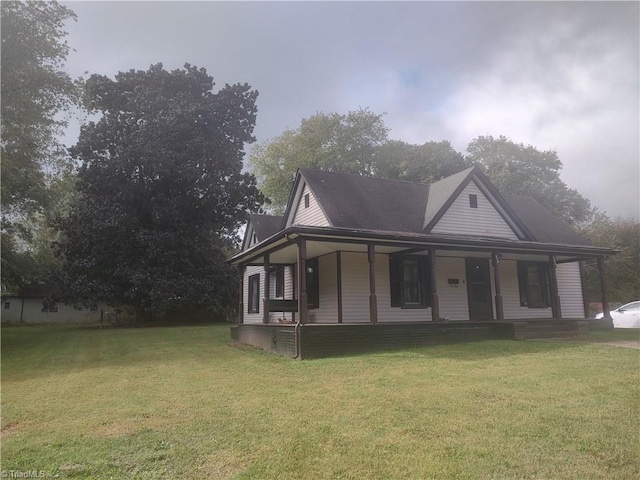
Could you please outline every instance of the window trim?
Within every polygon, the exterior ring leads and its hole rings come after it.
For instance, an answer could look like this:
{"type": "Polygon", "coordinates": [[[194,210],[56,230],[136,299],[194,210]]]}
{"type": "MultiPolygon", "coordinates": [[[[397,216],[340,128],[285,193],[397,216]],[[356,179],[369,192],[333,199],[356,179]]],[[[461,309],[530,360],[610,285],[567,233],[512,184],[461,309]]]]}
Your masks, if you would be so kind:
{"type": "Polygon", "coordinates": [[[273,284],[275,285],[274,290],[274,295],[275,299],[283,299],[284,297],[285,278],[284,271],[284,266],[277,266],[272,269],[273,277],[273,284]]]}
{"type": "Polygon", "coordinates": [[[390,297],[391,307],[399,307],[403,309],[423,309],[430,308],[432,305],[430,270],[430,257],[423,255],[407,255],[399,256],[389,255],[390,297]],[[420,300],[418,303],[407,303],[405,293],[405,265],[409,262],[416,262],[417,260],[420,300]]]}
{"type": "Polygon", "coordinates": [[[477,209],[478,207],[478,198],[477,194],[469,194],[469,202],[470,208],[477,209]]]}
{"type": "Polygon", "coordinates": [[[310,207],[310,198],[309,193],[306,193],[304,196],[304,208],[307,209],[310,207]]]}
{"type": "Polygon", "coordinates": [[[248,298],[247,313],[252,314],[256,313],[260,313],[260,273],[248,276],[248,298]]]}
{"type": "Polygon", "coordinates": [[[518,261],[517,267],[520,302],[520,307],[533,308],[551,308],[550,293],[550,271],[549,266],[546,262],[518,261]],[[543,299],[543,303],[535,303],[531,301],[533,288],[529,281],[529,267],[534,266],[538,268],[538,280],[540,287],[540,295],[543,299]]]}

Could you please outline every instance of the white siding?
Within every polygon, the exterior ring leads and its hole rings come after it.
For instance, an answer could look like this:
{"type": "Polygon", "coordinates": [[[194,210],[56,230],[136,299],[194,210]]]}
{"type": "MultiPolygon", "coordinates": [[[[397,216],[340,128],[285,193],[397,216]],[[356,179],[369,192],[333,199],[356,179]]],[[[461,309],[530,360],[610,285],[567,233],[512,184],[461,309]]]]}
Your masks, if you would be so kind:
{"type": "MultiPolygon", "coordinates": [[[[263,266],[248,266],[245,270],[243,285],[244,323],[262,323],[263,319],[264,276],[265,277],[263,266]],[[249,286],[248,278],[256,274],[260,274],[260,290],[259,313],[248,313],[249,304],[248,300],[249,296],[249,286]]],[[[285,265],[284,270],[284,299],[293,299],[293,275],[291,267],[285,265]]],[[[271,323],[277,323],[279,318],[285,318],[289,320],[293,319],[291,313],[275,312],[270,312],[271,323]]],[[[275,299],[275,277],[272,273],[270,285],[270,298],[275,299]]]]}
{"type": "Polygon", "coordinates": [[[439,302],[439,314],[441,318],[446,318],[452,321],[469,320],[469,315],[466,280],[466,269],[465,258],[457,257],[437,257],[436,262],[436,271],[437,287],[439,302]],[[459,280],[458,286],[453,286],[448,283],[448,279],[455,279],[459,280]]]}
{"type": "MultiPolygon", "coordinates": [[[[509,260],[502,260],[500,263],[500,269],[501,289],[503,298],[504,314],[506,320],[517,319],[552,318],[552,313],[551,308],[536,308],[520,307],[520,301],[519,286],[517,270],[517,261],[509,260]]],[[[494,283],[492,271],[492,293],[494,283]]]]}
{"type": "Polygon", "coordinates": [[[99,305],[97,310],[93,311],[85,307],[81,309],[77,309],[72,306],[60,302],[56,304],[58,308],[58,312],[42,312],[43,304],[41,298],[25,298],[23,307],[21,298],[17,297],[4,297],[0,306],[0,314],[2,323],[20,323],[21,319],[23,323],[30,324],[64,323],[68,324],[93,323],[100,323],[101,319],[101,310],[112,312],[113,309],[103,304],[99,305]],[[9,304],[9,308],[4,308],[7,301],[9,304]]]}
{"type": "Polygon", "coordinates": [[[244,306],[243,319],[244,323],[262,323],[263,316],[262,312],[263,312],[262,300],[264,287],[264,268],[261,266],[247,266],[244,273],[243,290],[243,302],[244,306]],[[259,313],[254,313],[252,314],[248,313],[249,303],[249,285],[248,278],[256,274],[260,274],[260,294],[259,313]]]}
{"type": "Polygon", "coordinates": [[[318,258],[319,284],[319,309],[308,309],[309,323],[338,323],[337,290],[337,265],[336,254],[334,254],[325,255],[318,258]]]}
{"type": "Polygon", "coordinates": [[[557,271],[558,288],[561,302],[561,312],[563,318],[585,318],[581,277],[579,263],[577,262],[558,264],[557,271]]]}
{"type": "Polygon", "coordinates": [[[318,226],[330,226],[328,221],[313,194],[307,185],[305,185],[294,216],[292,224],[318,226]],[[305,195],[309,195],[309,207],[305,209],[305,195]]]}
{"type": "MultiPolygon", "coordinates": [[[[344,323],[369,323],[369,273],[366,253],[342,252],[342,291],[344,323]]],[[[436,277],[441,317],[453,321],[469,320],[467,293],[465,257],[437,257],[436,277]],[[448,279],[459,279],[457,287],[449,284],[448,279]]],[[[390,306],[389,255],[376,253],[376,291],[379,322],[396,322],[431,321],[431,309],[405,309],[390,306]]],[[[319,308],[309,310],[309,323],[338,323],[337,263],[336,253],[318,257],[319,281],[319,308]]],[[[517,267],[517,260],[502,260],[500,264],[501,281],[505,319],[552,318],[551,308],[529,308],[520,306],[517,267]]],[[[558,264],[557,273],[563,318],[584,318],[579,263],[558,264]]],[[[244,322],[249,323],[262,323],[262,300],[264,285],[264,271],[262,266],[250,266],[245,269],[244,292],[244,322]],[[260,273],[260,314],[248,314],[248,277],[260,273]]],[[[293,298],[293,276],[291,267],[285,267],[285,299],[293,298]]],[[[495,319],[495,296],[493,271],[490,267],[493,310],[495,319]]],[[[291,320],[291,315],[272,311],[272,322],[283,316],[291,320]]],[[[272,281],[272,298],[275,292],[275,285],[272,281]]]]}
{"type": "MultiPolygon", "coordinates": [[[[439,298],[440,316],[452,321],[469,319],[466,284],[465,258],[437,257],[436,279],[439,298]],[[460,280],[457,287],[450,286],[448,281],[451,277],[460,280]]],[[[361,253],[349,253],[343,252],[343,322],[369,322],[369,283],[367,254],[361,253]]],[[[389,269],[388,255],[376,254],[376,287],[378,318],[378,322],[392,322],[431,321],[431,309],[405,309],[398,307],[391,307],[389,269]]]]}
{"type": "Polygon", "coordinates": [[[474,182],[472,180],[454,201],[446,212],[433,228],[431,233],[473,235],[499,237],[517,239],[516,235],[474,182]],[[471,208],[469,202],[469,194],[477,194],[477,208],[471,208]]]}
{"type": "Polygon", "coordinates": [[[8,322],[13,323],[19,323],[21,319],[22,299],[18,297],[3,297],[2,300],[0,315],[2,323],[8,322]],[[5,308],[5,304],[7,304],[8,308],[5,308]]]}
{"type": "Polygon", "coordinates": [[[343,323],[358,322],[369,322],[369,280],[367,254],[361,253],[344,252],[341,254],[342,260],[342,289],[343,323]]]}

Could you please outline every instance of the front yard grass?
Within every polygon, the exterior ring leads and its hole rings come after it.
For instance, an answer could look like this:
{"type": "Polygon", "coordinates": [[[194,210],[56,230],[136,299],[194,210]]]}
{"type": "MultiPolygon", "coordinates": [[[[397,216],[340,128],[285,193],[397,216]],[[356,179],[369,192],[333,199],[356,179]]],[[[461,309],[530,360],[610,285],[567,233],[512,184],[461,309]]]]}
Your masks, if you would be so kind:
{"type": "MultiPolygon", "coordinates": [[[[485,479],[635,479],[640,477],[640,350],[589,343],[491,341],[299,362],[249,348],[229,346],[229,326],[202,326],[124,329],[40,326],[2,328],[2,470],[20,472],[39,471],[47,478],[143,479],[212,478],[261,479],[485,479]]],[[[637,332],[614,333],[616,340],[637,340],[637,332]]],[[[596,343],[607,334],[592,337],[596,343]]]]}

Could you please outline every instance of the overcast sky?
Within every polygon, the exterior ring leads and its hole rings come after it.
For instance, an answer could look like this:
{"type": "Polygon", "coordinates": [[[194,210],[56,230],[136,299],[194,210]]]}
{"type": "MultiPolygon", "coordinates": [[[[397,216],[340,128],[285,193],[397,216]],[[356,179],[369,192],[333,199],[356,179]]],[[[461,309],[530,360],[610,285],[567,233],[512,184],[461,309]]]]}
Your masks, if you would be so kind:
{"type": "MultiPolygon", "coordinates": [[[[181,68],[185,62],[207,69],[219,87],[227,83],[246,82],[259,91],[256,133],[258,141],[268,140],[317,112],[345,112],[365,106],[384,116],[391,138],[419,144],[429,141],[449,140],[463,154],[469,142],[480,135],[504,135],[542,150],[555,149],[564,164],[562,179],[610,216],[640,217],[640,186],[640,11],[638,2],[525,2],[282,2],[155,2],[65,2],[78,16],[77,22],[68,24],[68,42],[75,51],[70,54],[66,68],[73,77],[94,73],[112,76],[122,70],[146,68],[161,61],[167,69],[181,68]]],[[[77,126],[71,128],[69,137],[75,139],[77,126]]]]}

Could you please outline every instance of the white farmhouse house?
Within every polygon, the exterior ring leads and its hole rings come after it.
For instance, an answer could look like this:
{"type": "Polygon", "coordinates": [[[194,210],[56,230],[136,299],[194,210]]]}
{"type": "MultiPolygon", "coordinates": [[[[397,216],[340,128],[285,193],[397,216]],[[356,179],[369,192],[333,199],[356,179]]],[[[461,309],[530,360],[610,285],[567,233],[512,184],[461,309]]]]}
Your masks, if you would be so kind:
{"type": "Polygon", "coordinates": [[[588,327],[583,285],[583,261],[598,261],[605,305],[603,258],[616,252],[593,246],[531,197],[500,194],[490,180],[475,166],[429,185],[305,169],[298,170],[284,216],[252,215],[246,228],[242,251],[229,261],[242,271],[238,325],[231,330],[236,340],[300,359],[365,350],[487,338],[513,338],[574,334],[588,327]]]}

